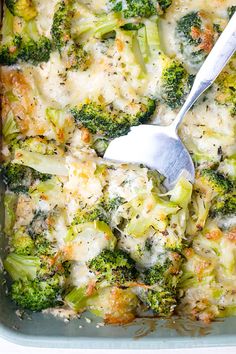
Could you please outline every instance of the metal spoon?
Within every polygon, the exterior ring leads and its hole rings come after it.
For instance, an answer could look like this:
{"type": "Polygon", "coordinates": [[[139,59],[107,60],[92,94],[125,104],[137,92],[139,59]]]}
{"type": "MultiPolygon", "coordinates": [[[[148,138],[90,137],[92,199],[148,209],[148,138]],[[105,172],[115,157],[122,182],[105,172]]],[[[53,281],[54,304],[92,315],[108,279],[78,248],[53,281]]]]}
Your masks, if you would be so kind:
{"type": "Polygon", "coordinates": [[[194,181],[194,166],[190,155],[177,134],[178,127],[189,110],[202,93],[211,86],[226,64],[236,50],[236,12],[228,24],[200,69],[196,77],[190,93],[176,118],[172,124],[168,126],[144,125],[133,127],[127,135],[114,139],[109,145],[105,153],[105,158],[116,161],[143,164],[150,168],[157,170],[166,177],[164,185],[168,188],[172,188],[182,174],[192,182],[194,181]]]}

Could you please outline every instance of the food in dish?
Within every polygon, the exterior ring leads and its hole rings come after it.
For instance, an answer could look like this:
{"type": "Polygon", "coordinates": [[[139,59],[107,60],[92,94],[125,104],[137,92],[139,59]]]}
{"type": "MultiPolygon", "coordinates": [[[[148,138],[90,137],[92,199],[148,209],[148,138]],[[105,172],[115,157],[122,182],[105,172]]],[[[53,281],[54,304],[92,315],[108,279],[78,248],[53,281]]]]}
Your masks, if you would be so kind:
{"type": "Polygon", "coordinates": [[[4,10],[0,53],[2,88],[2,133],[3,137],[1,174],[6,187],[5,200],[5,233],[8,243],[4,265],[9,285],[9,294],[18,307],[35,311],[55,308],[68,309],[75,315],[87,310],[101,317],[108,323],[127,323],[148,311],[160,316],[168,316],[174,314],[188,315],[207,322],[215,318],[235,314],[236,242],[235,210],[236,202],[235,170],[236,60],[234,56],[216,82],[195,105],[180,128],[180,134],[194,161],[196,168],[196,180],[194,186],[182,177],[168,194],[163,186],[163,177],[141,165],[118,164],[104,160],[103,155],[110,140],[127,133],[132,126],[148,122],[162,124],[169,124],[178,111],[190,89],[195,74],[234,12],[233,1],[213,0],[210,5],[203,1],[160,0],[116,1],[112,0],[86,1],[6,0],[4,10]]]}

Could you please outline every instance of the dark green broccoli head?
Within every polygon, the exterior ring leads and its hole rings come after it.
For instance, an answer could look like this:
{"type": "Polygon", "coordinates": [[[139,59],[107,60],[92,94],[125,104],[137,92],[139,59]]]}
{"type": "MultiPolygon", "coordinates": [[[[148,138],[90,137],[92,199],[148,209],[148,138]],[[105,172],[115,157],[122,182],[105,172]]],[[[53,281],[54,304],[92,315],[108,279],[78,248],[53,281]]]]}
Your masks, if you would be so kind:
{"type": "Polygon", "coordinates": [[[25,20],[27,21],[31,20],[37,16],[37,11],[31,0],[5,0],[5,3],[10,12],[15,16],[21,17],[25,20]]]}
{"type": "Polygon", "coordinates": [[[231,191],[233,187],[232,182],[223,175],[215,170],[211,169],[202,169],[200,173],[200,179],[203,184],[211,189],[216,193],[222,195],[231,191]]]}
{"type": "Polygon", "coordinates": [[[29,167],[17,164],[10,163],[4,164],[1,169],[1,173],[3,180],[3,181],[9,190],[16,193],[26,193],[28,192],[30,187],[37,181],[45,181],[52,177],[51,176],[46,174],[43,174],[29,167]]]}
{"type": "Polygon", "coordinates": [[[51,50],[52,48],[50,40],[46,37],[42,36],[36,41],[32,39],[22,39],[22,37],[18,35],[13,37],[12,42],[5,44],[0,47],[0,65],[13,65],[21,61],[30,63],[36,65],[42,62],[47,62],[50,58],[51,50]]]}
{"type": "Polygon", "coordinates": [[[219,89],[217,92],[216,96],[216,100],[218,104],[226,106],[229,110],[230,113],[233,117],[236,116],[236,74],[234,71],[235,68],[233,68],[233,71],[229,72],[227,70],[221,73],[216,82],[217,82],[219,89]]]}
{"type": "Polygon", "coordinates": [[[176,36],[179,43],[180,49],[187,61],[194,65],[199,65],[205,58],[209,53],[214,45],[215,37],[213,26],[208,14],[202,11],[195,11],[187,14],[181,18],[177,21],[176,32],[176,36]]]}
{"type": "Polygon", "coordinates": [[[60,277],[56,275],[51,278],[44,281],[39,279],[29,280],[18,280],[13,282],[11,289],[11,297],[14,302],[19,306],[24,309],[28,309],[34,311],[40,311],[47,308],[56,306],[60,304],[61,284],[60,277]]]}
{"type": "Polygon", "coordinates": [[[236,194],[234,193],[230,194],[227,194],[220,198],[217,198],[217,199],[213,204],[211,208],[210,213],[212,217],[232,215],[235,215],[236,213],[236,194]]]}
{"type": "Polygon", "coordinates": [[[180,107],[183,103],[186,96],[190,90],[192,83],[192,76],[188,74],[182,64],[175,60],[168,61],[166,65],[164,63],[164,68],[162,73],[161,82],[161,95],[163,100],[167,105],[173,109],[180,107]]]}
{"type": "Polygon", "coordinates": [[[21,307],[35,311],[39,311],[43,309],[57,305],[60,295],[63,290],[64,283],[66,278],[69,274],[68,264],[63,262],[58,255],[55,257],[49,257],[45,256],[41,257],[20,255],[11,252],[4,261],[4,269],[7,271],[13,282],[11,290],[11,294],[12,300],[16,302],[21,307]]]}
{"type": "Polygon", "coordinates": [[[60,53],[62,49],[67,43],[71,37],[71,18],[73,15],[73,11],[71,7],[70,2],[68,4],[64,1],[60,1],[57,5],[56,10],[54,14],[52,27],[51,29],[51,33],[54,44],[60,53]]]}
{"type": "Polygon", "coordinates": [[[135,262],[130,258],[128,254],[120,250],[111,251],[106,249],[105,251],[101,252],[98,256],[91,260],[88,265],[90,270],[94,272],[97,276],[98,281],[105,281],[111,284],[116,284],[121,285],[127,282],[136,280],[137,275],[137,271],[135,267],[135,262]]]}
{"type": "Polygon", "coordinates": [[[159,13],[161,13],[167,9],[171,4],[173,0],[161,0],[157,1],[147,0],[128,0],[124,1],[110,0],[110,4],[112,8],[113,11],[118,12],[122,12],[125,18],[140,17],[148,18],[159,13]]]}
{"type": "Polygon", "coordinates": [[[37,255],[52,255],[55,251],[51,242],[42,234],[41,235],[37,235],[34,241],[35,253],[37,255]]]}
{"type": "Polygon", "coordinates": [[[18,60],[36,65],[42,62],[46,62],[49,61],[52,48],[51,42],[48,38],[44,36],[40,36],[40,38],[36,41],[32,39],[24,40],[21,45],[19,51],[18,60]]]}
{"type": "Polygon", "coordinates": [[[33,255],[35,251],[35,247],[33,239],[30,236],[25,229],[26,228],[21,228],[15,232],[11,238],[10,245],[12,249],[13,247],[14,253],[21,255],[33,255]]]}
{"type": "MultiPolygon", "coordinates": [[[[39,34],[35,20],[28,22],[24,22],[21,27],[20,31],[16,31],[14,25],[14,16],[9,12],[11,11],[6,10],[4,16],[3,26],[2,30],[3,34],[3,41],[0,47],[0,65],[13,65],[19,62],[23,61],[28,62],[35,65],[42,62],[46,62],[49,60],[52,47],[50,39],[46,37],[39,34]]],[[[23,4],[23,0],[13,2],[16,4],[19,4],[27,6],[28,1],[24,0],[26,4],[23,4]]]]}
{"type": "Polygon", "coordinates": [[[13,40],[9,43],[1,45],[0,50],[0,64],[3,65],[13,65],[17,63],[19,59],[20,48],[22,47],[22,40],[21,36],[17,35],[16,35],[11,39],[13,40]]]}
{"type": "Polygon", "coordinates": [[[173,262],[169,259],[168,259],[163,263],[162,264],[158,263],[144,272],[144,280],[145,284],[149,285],[153,285],[157,284],[161,286],[166,288],[171,289],[176,286],[177,282],[178,275],[178,271],[174,271],[174,267],[173,262]]]}
{"type": "Polygon", "coordinates": [[[73,221],[72,225],[76,225],[85,223],[89,222],[98,221],[103,221],[108,224],[109,222],[107,213],[102,203],[93,208],[87,209],[82,209],[79,211],[77,213],[73,221]]]}
{"type": "Polygon", "coordinates": [[[227,11],[229,19],[231,19],[231,18],[234,14],[236,11],[236,5],[230,7],[229,8],[228,6],[227,11]]]}
{"type": "Polygon", "coordinates": [[[144,123],[151,117],[155,110],[156,105],[154,100],[147,99],[145,103],[140,103],[140,108],[139,112],[135,115],[127,114],[123,112],[115,111],[106,107],[103,107],[94,103],[88,104],[83,105],[81,109],[75,108],[72,109],[71,112],[75,119],[77,121],[90,130],[93,134],[100,134],[106,136],[110,138],[114,138],[119,136],[124,135],[129,131],[131,127],[139,124],[144,123]]]}
{"type": "Polygon", "coordinates": [[[90,59],[88,53],[84,50],[82,45],[78,44],[72,37],[71,32],[71,22],[73,18],[74,14],[73,5],[73,1],[61,1],[56,5],[56,10],[54,14],[52,27],[51,29],[51,33],[54,45],[61,55],[67,69],[76,70],[85,70],[88,68],[90,59]]]}
{"type": "Polygon", "coordinates": [[[24,255],[38,256],[43,255],[45,256],[52,255],[55,253],[52,242],[50,242],[43,234],[39,234],[35,235],[34,233],[34,238],[30,236],[29,232],[28,231],[25,227],[22,227],[15,232],[11,238],[10,243],[10,245],[13,250],[15,254],[24,255]]]}
{"type": "Polygon", "coordinates": [[[168,316],[172,314],[174,309],[176,305],[176,294],[169,291],[160,289],[161,290],[148,290],[144,292],[141,296],[141,300],[152,310],[156,313],[161,316],[168,316]]]}

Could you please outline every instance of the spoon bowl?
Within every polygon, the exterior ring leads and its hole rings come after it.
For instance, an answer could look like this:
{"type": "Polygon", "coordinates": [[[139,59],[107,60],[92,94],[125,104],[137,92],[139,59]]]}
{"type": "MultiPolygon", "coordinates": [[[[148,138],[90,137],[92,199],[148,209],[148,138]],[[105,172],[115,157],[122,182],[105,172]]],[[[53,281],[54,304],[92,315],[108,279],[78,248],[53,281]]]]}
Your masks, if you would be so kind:
{"type": "Polygon", "coordinates": [[[191,157],[189,153],[177,135],[174,129],[167,129],[165,127],[154,125],[141,125],[132,128],[128,135],[114,139],[110,144],[105,154],[106,158],[121,162],[140,163],[145,165],[151,169],[157,170],[166,177],[164,185],[169,189],[173,187],[180,176],[186,177],[189,181],[194,182],[194,166],[191,157]]]}

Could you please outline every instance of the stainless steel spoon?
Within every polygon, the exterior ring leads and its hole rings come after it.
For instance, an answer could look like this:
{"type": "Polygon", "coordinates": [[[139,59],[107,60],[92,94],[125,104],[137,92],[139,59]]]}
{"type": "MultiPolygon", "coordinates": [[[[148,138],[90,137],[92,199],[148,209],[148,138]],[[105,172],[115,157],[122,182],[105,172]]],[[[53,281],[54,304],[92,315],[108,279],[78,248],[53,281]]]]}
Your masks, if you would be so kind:
{"type": "Polygon", "coordinates": [[[172,124],[168,126],[144,125],[133,127],[127,135],[114,139],[109,145],[105,153],[105,158],[114,161],[144,164],[149,168],[157,170],[166,177],[165,184],[167,188],[172,188],[182,174],[192,182],[194,181],[194,166],[190,155],[177,134],[178,127],[189,110],[202,93],[211,86],[226,64],[236,50],[236,12],[228,24],[200,69],[196,77],[190,93],[176,118],[172,124]]]}

